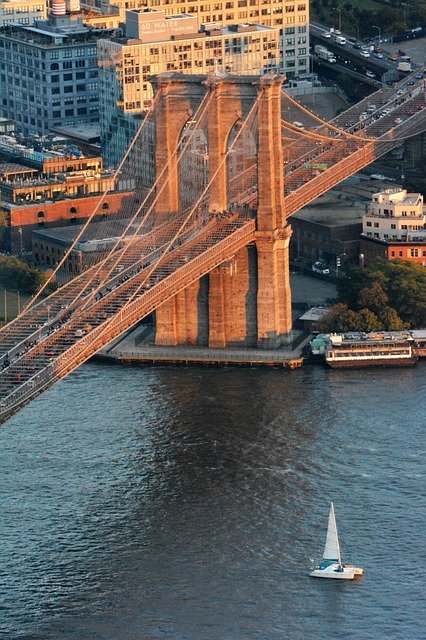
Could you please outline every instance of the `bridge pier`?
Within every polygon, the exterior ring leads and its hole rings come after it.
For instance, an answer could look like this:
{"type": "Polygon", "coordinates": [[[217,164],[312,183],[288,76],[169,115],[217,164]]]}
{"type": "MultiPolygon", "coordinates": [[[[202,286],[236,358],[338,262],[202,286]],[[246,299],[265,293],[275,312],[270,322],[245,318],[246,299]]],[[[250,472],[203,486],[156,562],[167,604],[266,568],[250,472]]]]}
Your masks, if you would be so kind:
{"type": "Polygon", "coordinates": [[[209,175],[211,182],[209,190],[209,210],[212,214],[228,210],[228,169],[226,154],[235,125],[242,127],[243,116],[257,100],[257,128],[254,134],[257,145],[257,176],[258,188],[257,233],[254,247],[240,251],[230,261],[212,270],[209,275],[208,307],[202,311],[199,304],[199,282],[160,306],[157,311],[156,345],[200,344],[200,335],[205,339],[207,330],[209,347],[216,348],[231,346],[256,346],[260,348],[275,348],[285,342],[292,326],[288,249],[291,231],[286,222],[284,202],[284,162],[281,135],[281,99],[282,77],[267,74],[261,78],[226,76],[215,76],[205,79],[177,74],[166,74],[154,82],[161,95],[156,115],[157,136],[156,155],[157,176],[162,175],[159,185],[160,191],[163,179],[168,181],[168,186],[161,192],[156,205],[157,218],[179,211],[179,177],[174,157],[183,128],[207,92],[209,102],[204,129],[207,133],[209,175]]]}

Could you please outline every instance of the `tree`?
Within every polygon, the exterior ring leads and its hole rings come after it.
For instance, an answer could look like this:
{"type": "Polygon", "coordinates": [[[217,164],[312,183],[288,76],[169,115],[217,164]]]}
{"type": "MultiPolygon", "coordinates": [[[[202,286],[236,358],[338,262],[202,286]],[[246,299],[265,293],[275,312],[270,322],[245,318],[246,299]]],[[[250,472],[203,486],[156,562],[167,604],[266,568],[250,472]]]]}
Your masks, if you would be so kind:
{"type": "Polygon", "coordinates": [[[381,311],[386,307],[394,310],[396,315],[391,322],[388,310],[385,315],[392,324],[398,324],[397,317],[403,322],[405,327],[411,327],[420,328],[425,326],[426,314],[426,269],[418,264],[406,261],[389,261],[381,259],[376,261],[371,267],[363,268],[354,266],[349,268],[347,274],[337,282],[337,286],[339,302],[343,303],[350,309],[357,311],[365,307],[372,310],[381,321],[381,311]]]}
{"type": "Polygon", "coordinates": [[[327,313],[321,320],[319,324],[321,331],[325,333],[338,332],[345,332],[354,330],[356,326],[356,314],[348,308],[347,304],[337,303],[339,304],[332,305],[327,313]]]}
{"type": "Polygon", "coordinates": [[[41,270],[31,267],[24,262],[13,256],[8,256],[0,254],[0,286],[6,289],[13,289],[27,294],[31,294],[37,291],[44,281],[46,276],[41,270]]]}
{"type": "Polygon", "coordinates": [[[347,269],[346,274],[337,281],[337,291],[339,300],[344,303],[350,308],[356,308],[358,303],[360,292],[363,288],[367,288],[370,284],[368,273],[368,270],[358,266],[350,265],[347,269]]]}
{"type": "Polygon", "coordinates": [[[6,211],[2,208],[1,201],[0,202],[0,244],[1,244],[6,233],[8,228],[8,223],[6,211]]]}
{"type": "Polygon", "coordinates": [[[379,331],[383,329],[383,324],[378,318],[375,313],[366,308],[363,308],[355,314],[355,325],[354,329],[358,331],[365,332],[379,331]]]}
{"type": "Polygon", "coordinates": [[[362,308],[366,308],[372,311],[376,314],[384,307],[388,304],[388,297],[382,287],[378,282],[374,282],[370,287],[363,288],[360,292],[358,299],[358,305],[362,308]]]}
{"type": "Polygon", "coordinates": [[[388,331],[400,331],[408,328],[410,323],[403,322],[394,309],[387,306],[382,308],[379,314],[379,318],[383,325],[383,328],[388,331]]]}

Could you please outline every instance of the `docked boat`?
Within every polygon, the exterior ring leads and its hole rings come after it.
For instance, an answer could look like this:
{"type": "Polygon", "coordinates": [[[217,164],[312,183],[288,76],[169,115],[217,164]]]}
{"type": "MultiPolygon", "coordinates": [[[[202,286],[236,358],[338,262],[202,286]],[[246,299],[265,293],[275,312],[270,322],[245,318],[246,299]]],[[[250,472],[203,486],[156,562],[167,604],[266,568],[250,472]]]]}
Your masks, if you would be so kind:
{"type": "Polygon", "coordinates": [[[330,507],[326,540],[322,562],[316,566],[309,574],[312,577],[350,580],[363,575],[363,568],[357,567],[347,564],[342,564],[341,554],[333,503],[331,502],[330,507]]]}
{"type": "Polygon", "coordinates": [[[325,361],[331,368],[340,368],[372,366],[413,366],[418,360],[413,348],[413,340],[410,334],[402,332],[390,332],[368,333],[355,332],[353,333],[331,334],[327,335],[327,343],[324,350],[325,361]]]}

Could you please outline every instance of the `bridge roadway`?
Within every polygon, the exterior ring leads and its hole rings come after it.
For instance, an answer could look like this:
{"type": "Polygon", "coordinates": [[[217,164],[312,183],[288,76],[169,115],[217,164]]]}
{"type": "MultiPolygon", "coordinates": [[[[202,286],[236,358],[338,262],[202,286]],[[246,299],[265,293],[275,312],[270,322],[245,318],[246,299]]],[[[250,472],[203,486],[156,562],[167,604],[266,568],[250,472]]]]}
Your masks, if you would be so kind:
{"type": "MultiPolygon", "coordinates": [[[[353,46],[354,43],[350,42],[347,35],[343,33],[341,35],[346,38],[346,45],[341,45],[333,41],[332,37],[326,37],[326,34],[330,33],[330,29],[323,26],[318,23],[310,23],[310,34],[312,43],[317,42],[342,57],[352,60],[358,65],[379,73],[384,74],[390,71],[396,71],[396,65],[385,56],[382,58],[376,58],[371,52],[369,57],[364,57],[361,53],[361,49],[354,49],[353,46]]],[[[356,44],[360,47],[369,47],[362,41],[357,39],[356,44]]]]}
{"type": "MultiPolygon", "coordinates": [[[[97,265],[31,309],[29,313],[7,327],[1,334],[1,350],[10,348],[2,358],[3,369],[0,373],[0,424],[6,420],[23,406],[81,364],[168,299],[207,273],[254,240],[255,219],[234,214],[216,216],[199,227],[194,227],[184,235],[162,259],[157,267],[157,261],[162,249],[173,237],[176,231],[176,223],[163,227],[161,237],[154,231],[127,247],[125,255],[119,258],[120,265],[126,264],[125,271],[118,271],[116,263],[109,279],[101,285],[101,277],[97,265]],[[86,282],[85,295],[75,301],[75,293],[86,282]],[[167,226],[168,237],[162,248],[155,243],[165,240],[167,226]],[[157,247],[141,255],[141,250],[157,247]]],[[[112,265],[104,261],[102,268],[106,272],[112,265]]]]}
{"type": "MultiPolygon", "coordinates": [[[[31,308],[0,331],[0,423],[81,364],[168,299],[234,255],[239,250],[255,239],[255,219],[235,213],[205,219],[201,224],[186,227],[178,241],[173,241],[183,218],[177,216],[130,242],[120,251],[113,254],[31,308]],[[170,251],[158,262],[159,257],[171,243],[170,251]]],[[[372,95],[331,122],[332,126],[345,128],[359,136],[342,138],[326,125],[316,126],[312,138],[301,144],[300,134],[311,133],[298,131],[298,138],[286,146],[286,211],[289,216],[399,143],[401,139],[425,129],[424,93],[419,86],[400,93],[387,89],[372,95]],[[311,160],[329,165],[322,173],[304,166],[311,160]],[[361,121],[359,111],[374,103],[378,109],[361,121]],[[367,133],[379,137],[377,142],[364,137],[367,133]],[[395,126],[396,116],[404,121],[395,126]]],[[[256,193],[249,191],[241,198],[240,203],[255,203],[256,193]]],[[[250,181],[245,177],[241,183],[249,185],[250,181]]]]}
{"type": "MultiPolygon", "coordinates": [[[[422,81],[413,86],[407,84],[414,75],[393,86],[382,89],[372,94],[330,121],[330,126],[345,131],[353,136],[341,137],[326,125],[320,125],[308,132],[296,130],[297,134],[293,142],[286,141],[284,145],[285,157],[285,179],[286,215],[290,216],[345,179],[360,170],[398,145],[406,138],[422,132],[426,129],[425,93],[422,81]],[[329,167],[324,171],[319,171],[314,167],[321,163],[329,167]],[[365,109],[374,104],[375,110],[367,114],[365,109]],[[312,133],[317,137],[309,138],[312,133]],[[310,163],[312,168],[305,167],[310,163]]],[[[246,171],[251,173],[251,179],[245,177],[244,182],[253,186],[240,196],[238,203],[255,206],[257,195],[254,172],[255,168],[251,167],[246,171]]],[[[295,129],[290,123],[284,123],[284,132],[288,126],[294,133],[295,129]]]]}
{"type": "Polygon", "coordinates": [[[336,73],[337,72],[342,73],[360,82],[370,85],[375,88],[382,86],[381,81],[376,79],[375,77],[371,78],[359,72],[352,69],[346,65],[341,63],[339,59],[335,63],[331,63],[318,57],[317,55],[311,54],[311,58],[314,64],[322,66],[336,73]]]}

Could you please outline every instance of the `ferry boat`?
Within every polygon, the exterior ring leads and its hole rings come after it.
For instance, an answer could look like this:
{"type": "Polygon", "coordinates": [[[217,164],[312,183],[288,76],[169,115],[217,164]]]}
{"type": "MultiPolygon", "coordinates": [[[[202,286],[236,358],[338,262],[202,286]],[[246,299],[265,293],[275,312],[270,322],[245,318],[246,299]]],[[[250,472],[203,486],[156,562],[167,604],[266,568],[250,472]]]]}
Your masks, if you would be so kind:
{"type": "Polygon", "coordinates": [[[426,329],[420,329],[418,330],[411,330],[410,332],[413,339],[413,352],[416,356],[421,357],[426,357],[426,329]]]}
{"type": "Polygon", "coordinates": [[[325,362],[332,368],[342,368],[370,366],[412,366],[418,360],[413,348],[413,338],[409,332],[379,332],[373,333],[351,332],[353,333],[331,334],[327,335],[324,351],[325,362]]]}

